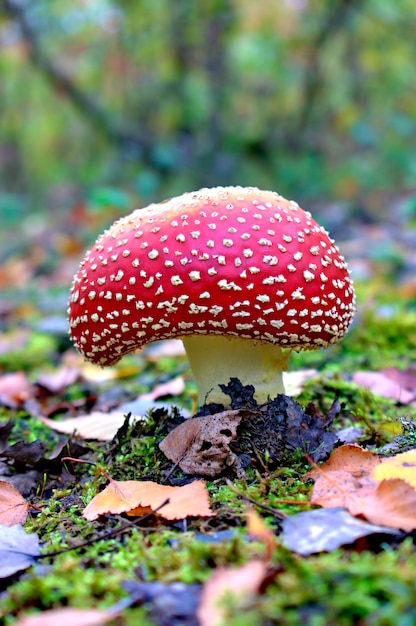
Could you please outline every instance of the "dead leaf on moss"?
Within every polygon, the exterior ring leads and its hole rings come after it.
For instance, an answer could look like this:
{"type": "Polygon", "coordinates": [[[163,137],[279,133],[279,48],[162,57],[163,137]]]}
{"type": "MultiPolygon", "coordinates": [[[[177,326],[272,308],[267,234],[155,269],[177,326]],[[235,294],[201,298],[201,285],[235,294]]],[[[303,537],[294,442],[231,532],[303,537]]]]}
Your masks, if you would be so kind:
{"type": "Polygon", "coordinates": [[[78,381],[81,377],[81,373],[79,369],[74,367],[62,367],[53,372],[41,374],[37,379],[36,384],[42,387],[50,393],[53,394],[57,394],[63,391],[67,387],[78,381]]]}
{"type": "Polygon", "coordinates": [[[204,481],[196,481],[184,486],[174,487],[160,484],[149,481],[118,481],[111,479],[109,484],[104,490],[94,497],[84,510],[83,515],[87,520],[95,520],[101,515],[109,513],[115,514],[126,513],[130,515],[139,515],[157,510],[167,499],[168,503],[156,512],[166,520],[177,520],[192,516],[199,517],[212,516],[214,512],[210,509],[208,493],[204,481]]]}
{"type": "Polygon", "coordinates": [[[217,568],[212,576],[204,585],[197,614],[200,626],[219,626],[225,624],[226,611],[224,606],[228,597],[233,596],[239,600],[242,605],[250,598],[254,596],[258,593],[267,573],[267,565],[262,559],[254,559],[237,568],[217,568]]]}
{"type": "Polygon", "coordinates": [[[259,593],[261,587],[269,573],[269,563],[276,545],[274,533],[266,526],[263,520],[254,509],[247,509],[247,532],[253,538],[263,543],[266,549],[262,558],[255,558],[241,566],[234,568],[225,567],[217,568],[209,580],[205,583],[202,591],[200,604],[197,613],[200,626],[218,626],[224,624],[225,614],[224,604],[229,596],[233,596],[243,605],[247,600],[259,593]]]}
{"type": "Polygon", "coordinates": [[[334,450],[328,461],[321,466],[307,473],[305,478],[311,478],[315,480],[310,502],[325,507],[344,507],[349,508],[348,504],[351,498],[356,498],[358,491],[362,497],[374,490],[374,483],[370,477],[371,471],[381,462],[378,456],[370,452],[366,451],[356,444],[347,444],[334,450]]]}
{"type": "Polygon", "coordinates": [[[406,452],[395,455],[395,456],[383,459],[383,462],[374,468],[371,475],[372,479],[376,481],[380,481],[384,479],[390,479],[401,478],[416,490],[416,450],[413,449],[406,452]]]}
{"type": "Polygon", "coordinates": [[[40,554],[38,537],[35,533],[30,534],[25,531],[21,525],[7,526],[0,524],[0,579],[8,578],[16,573],[26,569],[36,562],[36,558],[40,554]]]}
{"type": "Polygon", "coordinates": [[[343,508],[338,507],[301,512],[294,515],[290,515],[282,522],[283,534],[283,544],[289,549],[304,556],[322,552],[331,552],[345,545],[352,544],[358,539],[375,534],[394,535],[398,532],[388,527],[371,524],[356,518],[343,508]]]}
{"type": "Polygon", "coordinates": [[[0,377],[0,404],[13,408],[23,405],[23,403],[34,395],[34,390],[33,386],[29,381],[23,372],[18,371],[14,373],[5,374],[0,377]]]}
{"type": "Polygon", "coordinates": [[[355,515],[363,515],[370,523],[377,524],[381,524],[393,528],[401,529],[406,532],[410,532],[416,528],[416,492],[411,486],[401,479],[388,479],[376,484],[374,492],[356,501],[356,510],[352,509],[351,513],[355,515]]]}
{"type": "Polygon", "coordinates": [[[265,546],[265,553],[262,560],[268,561],[270,560],[276,546],[276,538],[272,530],[267,527],[259,514],[253,509],[248,509],[246,514],[247,518],[247,532],[252,538],[262,542],[265,546]]]}
{"type": "MultiPolygon", "coordinates": [[[[124,423],[126,418],[126,413],[118,411],[108,412],[94,411],[89,414],[62,420],[55,420],[41,416],[38,418],[46,425],[57,432],[70,435],[74,434],[83,439],[91,439],[103,441],[111,441],[124,423]]],[[[135,417],[131,416],[131,422],[144,418],[137,416],[135,417]]]]}
{"type": "MultiPolygon", "coordinates": [[[[92,439],[102,441],[111,441],[124,423],[127,415],[130,411],[134,413],[134,409],[127,410],[127,405],[125,411],[121,405],[118,410],[109,412],[100,411],[96,411],[73,418],[58,420],[48,418],[44,416],[37,417],[46,425],[57,432],[63,433],[71,435],[74,434],[83,439],[92,439]]],[[[184,382],[183,377],[179,376],[170,380],[166,383],[155,386],[153,390],[145,394],[140,395],[135,402],[139,405],[140,402],[152,402],[161,397],[172,395],[179,395],[184,389],[184,382]]],[[[131,423],[145,418],[139,415],[131,415],[131,423]]],[[[75,368],[66,368],[69,370],[75,371],[75,368]]],[[[59,385],[59,378],[55,383],[59,385]]],[[[127,403],[132,406],[132,402],[127,403]]]]}
{"type": "MultiPolygon", "coordinates": [[[[397,401],[401,404],[408,405],[416,405],[416,394],[414,387],[408,388],[405,385],[409,383],[410,375],[405,376],[404,372],[400,378],[400,371],[393,368],[390,369],[379,371],[358,371],[353,375],[352,380],[360,386],[367,388],[372,392],[382,397],[397,401]]],[[[416,375],[412,377],[416,380],[416,375]]]]}
{"type": "Polygon", "coordinates": [[[148,400],[149,401],[154,401],[160,398],[168,396],[175,396],[179,395],[184,391],[185,387],[185,382],[183,376],[178,376],[171,379],[164,383],[155,386],[150,392],[141,394],[138,398],[138,401],[148,400]]]}
{"type": "MultiPolygon", "coordinates": [[[[392,463],[393,459],[384,459],[353,444],[340,447],[334,451],[329,460],[318,469],[313,470],[306,475],[316,480],[310,500],[313,504],[318,504],[324,507],[345,507],[352,515],[362,516],[372,523],[409,531],[416,528],[416,491],[412,486],[400,478],[393,478],[405,470],[403,461],[392,463]],[[375,475],[381,478],[391,478],[378,482],[374,479],[375,475]],[[385,463],[389,464],[387,471],[382,467],[385,463]]],[[[415,471],[412,464],[410,468],[415,471]]]]}
{"type": "Polygon", "coordinates": [[[231,410],[204,417],[198,417],[187,420],[174,429],[158,446],[166,457],[178,464],[181,470],[187,474],[205,475],[213,477],[228,468],[236,464],[237,459],[230,449],[229,444],[236,436],[238,426],[243,418],[240,410],[231,410]]]}
{"type": "Polygon", "coordinates": [[[25,500],[18,490],[9,483],[10,482],[0,480],[0,524],[7,526],[12,526],[18,524],[23,524],[26,520],[30,506],[30,503],[25,500]]]}
{"type": "Polygon", "coordinates": [[[48,610],[39,614],[26,616],[19,619],[13,626],[56,626],[57,623],[60,626],[99,626],[114,618],[114,613],[112,613],[96,609],[80,609],[65,607],[66,608],[48,610]]]}

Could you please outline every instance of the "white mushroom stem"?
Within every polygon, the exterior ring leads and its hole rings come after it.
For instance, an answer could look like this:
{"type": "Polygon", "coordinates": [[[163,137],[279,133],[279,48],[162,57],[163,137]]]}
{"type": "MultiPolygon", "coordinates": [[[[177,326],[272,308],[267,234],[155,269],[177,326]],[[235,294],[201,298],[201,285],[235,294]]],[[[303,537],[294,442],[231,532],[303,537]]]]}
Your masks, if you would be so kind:
{"type": "Polygon", "coordinates": [[[279,345],[257,341],[223,336],[191,335],[182,339],[190,364],[198,390],[200,404],[211,403],[220,403],[226,406],[230,404],[230,397],[221,391],[219,384],[228,384],[232,377],[238,378],[243,385],[253,385],[255,389],[255,399],[261,404],[274,397],[279,393],[284,393],[282,372],[287,369],[288,352],[282,350],[279,345]]]}

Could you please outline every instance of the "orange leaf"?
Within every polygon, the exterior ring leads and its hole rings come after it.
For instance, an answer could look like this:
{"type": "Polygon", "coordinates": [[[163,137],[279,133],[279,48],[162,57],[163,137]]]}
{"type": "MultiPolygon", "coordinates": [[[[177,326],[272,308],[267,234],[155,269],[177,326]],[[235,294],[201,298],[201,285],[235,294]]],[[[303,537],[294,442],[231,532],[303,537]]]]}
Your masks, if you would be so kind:
{"type": "Polygon", "coordinates": [[[390,458],[383,459],[382,463],[374,468],[371,475],[374,480],[379,481],[386,479],[401,478],[416,490],[416,450],[414,449],[394,456],[390,458]]]}
{"type": "Polygon", "coordinates": [[[269,561],[272,555],[276,545],[276,541],[274,533],[266,526],[263,520],[254,509],[248,509],[247,514],[247,530],[250,536],[264,543],[266,548],[264,556],[264,560],[269,561]]]}
{"type": "Polygon", "coordinates": [[[353,515],[362,515],[371,523],[399,529],[409,532],[416,528],[416,491],[404,481],[400,479],[391,479],[387,480],[382,480],[376,487],[373,493],[361,498],[355,502],[355,509],[349,509],[353,515]]]}
{"type": "Polygon", "coordinates": [[[0,481],[0,523],[6,526],[11,526],[25,523],[30,505],[23,497],[18,490],[6,481],[0,481]]]}
{"type": "Polygon", "coordinates": [[[263,560],[255,559],[237,568],[219,568],[215,570],[212,576],[204,585],[200,602],[197,614],[200,626],[219,626],[227,622],[224,621],[226,617],[224,608],[226,599],[232,594],[243,601],[252,596],[258,593],[267,573],[267,564],[263,560]]]}
{"type": "Polygon", "coordinates": [[[409,531],[416,527],[416,491],[410,483],[414,475],[416,460],[416,455],[413,450],[411,454],[405,453],[394,458],[384,460],[371,453],[365,451],[355,445],[341,446],[333,452],[328,462],[307,474],[316,480],[310,501],[325,507],[345,507],[353,516],[362,516],[372,523],[409,531]],[[407,482],[405,476],[410,478],[407,482]]]}
{"type": "Polygon", "coordinates": [[[106,513],[126,513],[131,515],[142,514],[142,506],[153,511],[159,507],[166,499],[170,501],[157,512],[162,517],[169,520],[183,519],[189,516],[210,516],[214,514],[210,508],[208,494],[204,481],[199,480],[181,487],[174,487],[155,483],[151,481],[116,481],[110,478],[110,483],[104,490],[94,497],[84,510],[83,515],[86,519],[93,520],[106,513]]]}
{"type": "Polygon", "coordinates": [[[60,626],[99,626],[113,618],[115,614],[99,610],[92,609],[86,610],[70,608],[63,608],[44,611],[39,614],[24,617],[15,622],[14,626],[55,626],[57,623],[60,626]]]}
{"type": "Polygon", "coordinates": [[[310,501],[325,507],[345,507],[349,509],[350,500],[359,495],[364,497],[367,492],[371,493],[376,488],[370,476],[372,470],[380,463],[380,459],[374,454],[363,450],[360,446],[353,444],[348,444],[334,450],[328,461],[320,467],[309,472],[305,477],[316,479],[310,501]]]}

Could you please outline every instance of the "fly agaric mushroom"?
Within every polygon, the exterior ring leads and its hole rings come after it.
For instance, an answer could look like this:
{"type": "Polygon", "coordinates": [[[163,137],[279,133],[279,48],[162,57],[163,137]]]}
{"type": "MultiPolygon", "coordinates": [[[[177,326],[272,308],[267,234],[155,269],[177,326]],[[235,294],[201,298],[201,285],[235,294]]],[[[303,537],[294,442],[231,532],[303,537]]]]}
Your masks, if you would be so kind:
{"type": "Polygon", "coordinates": [[[263,402],[283,391],[282,372],[286,367],[288,349],[315,349],[335,344],[345,335],[354,315],[354,292],[346,263],[326,231],[295,203],[274,192],[242,187],[219,187],[190,193],[138,210],[114,223],[112,227],[101,235],[82,263],[73,283],[69,306],[70,334],[75,345],[85,358],[102,366],[114,364],[126,354],[159,339],[182,338],[197,385],[200,401],[227,404],[227,398],[218,386],[236,376],[244,384],[254,384],[256,401],[263,402]]]}

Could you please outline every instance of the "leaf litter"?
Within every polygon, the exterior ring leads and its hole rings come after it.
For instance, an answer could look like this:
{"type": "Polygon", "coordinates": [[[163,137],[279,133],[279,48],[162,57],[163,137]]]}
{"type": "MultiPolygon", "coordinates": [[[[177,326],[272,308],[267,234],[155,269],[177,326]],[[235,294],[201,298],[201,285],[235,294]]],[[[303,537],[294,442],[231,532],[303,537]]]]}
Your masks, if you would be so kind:
{"type": "Polygon", "coordinates": [[[364,517],[368,522],[402,530],[409,532],[416,528],[416,451],[410,451],[397,455],[393,458],[384,458],[363,449],[355,444],[348,444],[334,450],[329,460],[321,466],[309,472],[305,478],[311,478],[315,480],[310,502],[325,507],[345,507],[352,515],[364,517]]]}
{"type": "MultiPolygon", "coordinates": [[[[327,415],[321,415],[312,404],[303,409],[291,398],[279,397],[267,405],[259,406],[255,403],[249,389],[241,388],[231,380],[228,390],[234,407],[228,412],[230,420],[222,430],[227,431],[235,419],[235,432],[225,432],[228,449],[218,467],[220,473],[232,468],[236,470],[239,464],[229,463],[230,459],[239,459],[248,453],[254,467],[258,467],[255,452],[265,447],[272,450],[271,467],[277,467],[283,456],[297,449],[305,450],[316,461],[324,460],[339,442],[335,433],[331,432],[332,422],[340,410],[339,402],[335,400],[327,415]]],[[[372,508],[374,496],[377,500],[377,507],[385,512],[380,522],[371,524],[338,507],[306,512],[287,517],[283,524],[282,543],[301,554],[332,550],[340,546],[346,546],[363,537],[380,536],[398,536],[397,528],[406,528],[406,523],[410,526],[414,511],[408,506],[411,501],[403,476],[399,478],[389,475],[380,481],[370,499],[372,508]],[[289,544],[289,529],[291,522],[295,526],[298,543],[289,544]],[[390,528],[384,526],[386,513],[390,508],[390,528]],[[392,499],[392,490],[396,495],[396,499],[392,499]],[[334,538],[334,526],[338,537],[334,538]]],[[[266,556],[252,558],[243,565],[235,568],[216,568],[212,577],[213,596],[208,596],[205,606],[216,615],[218,598],[238,590],[246,590],[246,597],[241,599],[243,603],[247,597],[253,597],[262,592],[274,575],[271,563],[271,555],[276,544],[275,534],[267,529],[268,534],[261,542],[266,546],[268,536],[270,547],[265,549],[266,556]]],[[[204,516],[204,511],[210,510],[205,517],[213,517],[207,494],[206,508],[198,507],[198,500],[191,496],[189,510],[182,504],[177,504],[171,516],[164,514],[164,506],[159,510],[161,495],[170,500],[170,494],[157,492],[158,487],[169,487],[152,482],[149,488],[151,492],[150,505],[143,495],[137,507],[129,508],[138,499],[135,484],[132,498],[126,483],[137,483],[141,481],[119,481],[120,487],[110,499],[110,511],[103,507],[92,508],[92,520],[112,512],[138,515],[155,510],[158,516],[172,522],[191,516],[204,516]]],[[[19,468],[34,466],[49,471],[57,471],[58,465],[53,466],[44,463],[54,457],[39,443],[24,445],[22,441],[14,448],[7,444],[8,432],[6,428],[1,435],[7,458],[19,468]]],[[[65,381],[69,384],[78,378],[77,372],[68,370],[50,378],[39,377],[36,385],[28,388],[25,396],[23,380],[21,390],[6,400],[24,407],[33,394],[36,398],[39,387],[51,394],[61,394],[65,381]]],[[[352,479],[357,489],[357,480],[363,488],[370,466],[374,461],[373,457],[370,463],[368,458],[362,467],[353,463],[351,467],[352,479]]],[[[214,433],[210,442],[206,432],[199,442],[201,446],[208,443],[213,447],[218,443],[212,423],[219,411],[214,408],[213,415],[204,416],[205,422],[214,433]]],[[[64,622],[64,614],[61,610],[54,613],[45,612],[43,616],[47,621],[39,622],[47,626],[57,620],[64,622]]],[[[67,434],[71,434],[82,421],[82,415],[71,423],[67,420],[50,420],[50,425],[67,422],[67,434]]],[[[19,558],[26,559],[26,566],[10,564],[12,569],[16,567],[23,569],[33,564],[37,560],[34,556],[20,554],[19,558]]],[[[114,424],[112,433],[106,436],[107,440],[113,437],[119,427],[125,420],[125,414],[119,410],[119,422],[114,424]]],[[[151,600],[152,611],[157,604],[159,591],[155,587],[153,597],[148,586],[146,593],[151,600]]],[[[198,457],[191,457],[190,475],[199,473],[198,457]]],[[[186,426],[191,429],[184,441],[195,441],[194,426],[186,426]]],[[[56,461],[60,462],[63,455],[75,453],[63,448],[56,461]]],[[[102,411],[96,416],[97,422],[109,413],[102,411]]],[[[200,586],[191,593],[199,597],[200,586]]],[[[384,460],[373,464],[375,468],[380,467],[384,460]]],[[[83,436],[95,438],[88,430],[83,436]]],[[[344,457],[341,464],[345,470],[347,466],[344,457]]],[[[73,613],[74,625],[78,623],[77,616],[73,613]]],[[[183,424],[191,424],[195,420],[186,420],[183,424]]],[[[178,452],[172,462],[178,463],[178,452]]],[[[401,464],[403,471],[409,461],[401,464]]],[[[179,431],[178,442],[183,438],[179,431]]],[[[150,399],[157,397],[150,392],[150,399]]],[[[370,479],[375,480],[375,476],[371,473],[370,479]]],[[[251,536],[256,534],[251,527],[251,536]]],[[[363,517],[363,513],[357,512],[358,516],[363,517]]],[[[106,619],[102,613],[101,622],[106,619]]],[[[176,387],[180,390],[183,382],[176,387]]],[[[79,617],[83,625],[81,611],[79,617]]]]}

